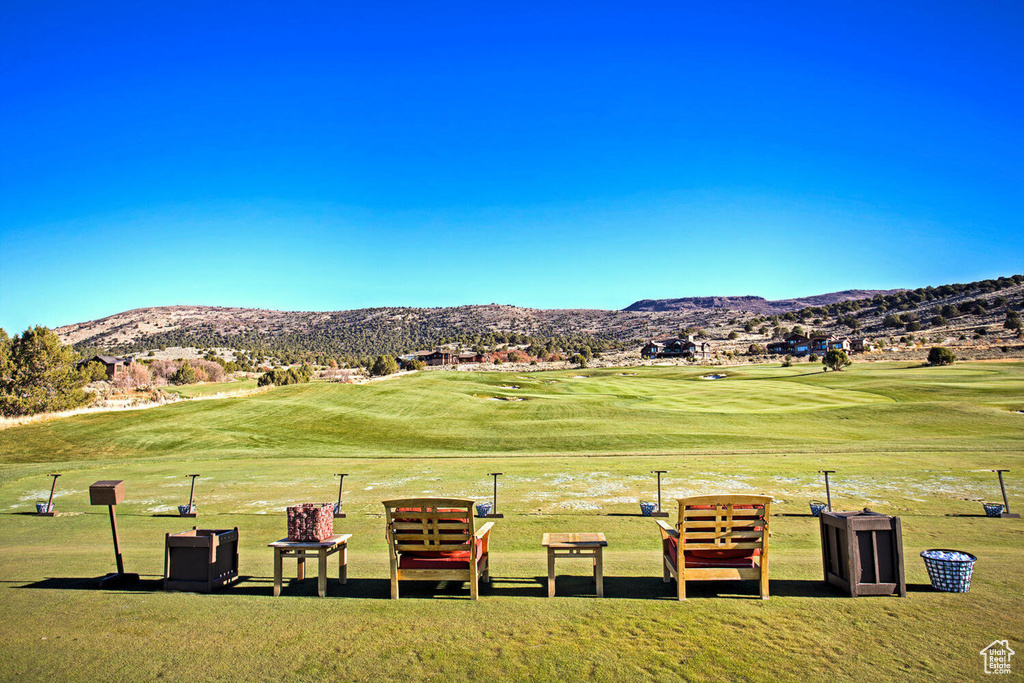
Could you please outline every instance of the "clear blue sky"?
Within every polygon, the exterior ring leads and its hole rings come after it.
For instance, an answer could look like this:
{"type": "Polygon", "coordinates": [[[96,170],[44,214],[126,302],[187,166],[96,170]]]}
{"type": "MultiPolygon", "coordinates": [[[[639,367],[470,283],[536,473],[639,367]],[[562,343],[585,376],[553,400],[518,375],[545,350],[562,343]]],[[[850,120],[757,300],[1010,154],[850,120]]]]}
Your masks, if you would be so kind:
{"type": "Polygon", "coordinates": [[[835,3],[526,3],[186,2],[72,3],[7,0],[0,4],[0,325],[12,333],[32,324],[61,325],[144,306],[184,303],[327,311],[382,305],[434,306],[497,302],[538,307],[622,308],[637,299],[716,294],[757,294],[775,298],[852,288],[913,287],[1024,272],[1024,3],[1009,2],[835,3]]]}

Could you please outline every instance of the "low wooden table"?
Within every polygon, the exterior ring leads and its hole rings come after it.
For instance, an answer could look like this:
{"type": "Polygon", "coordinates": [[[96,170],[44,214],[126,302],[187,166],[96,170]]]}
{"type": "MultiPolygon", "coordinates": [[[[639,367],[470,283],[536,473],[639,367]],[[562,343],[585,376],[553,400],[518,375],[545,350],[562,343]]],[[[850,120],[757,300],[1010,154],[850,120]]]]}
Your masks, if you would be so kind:
{"type": "Polygon", "coordinates": [[[268,544],[274,551],[274,580],[273,597],[279,597],[283,580],[283,558],[297,558],[297,579],[301,582],[305,577],[305,558],[310,557],[318,557],[318,595],[324,598],[326,594],[327,572],[327,557],[334,553],[339,553],[339,580],[341,584],[347,583],[347,541],[352,537],[351,533],[332,536],[322,541],[301,542],[284,539],[268,544]]]}
{"type": "Polygon", "coordinates": [[[542,546],[547,547],[548,569],[548,597],[555,597],[555,557],[593,557],[595,583],[598,597],[603,597],[603,548],[607,546],[607,542],[603,533],[543,533],[542,546]]]}

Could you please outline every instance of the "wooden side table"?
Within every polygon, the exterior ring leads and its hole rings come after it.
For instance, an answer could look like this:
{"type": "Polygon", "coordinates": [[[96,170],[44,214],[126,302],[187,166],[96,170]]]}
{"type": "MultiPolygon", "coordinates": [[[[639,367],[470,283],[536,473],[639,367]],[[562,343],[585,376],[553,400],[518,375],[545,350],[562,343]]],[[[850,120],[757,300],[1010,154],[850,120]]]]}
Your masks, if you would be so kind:
{"type": "Polygon", "coordinates": [[[318,595],[324,598],[326,594],[327,572],[327,556],[339,552],[339,580],[341,584],[347,583],[347,543],[352,534],[342,534],[332,536],[322,541],[303,542],[284,539],[268,544],[274,551],[274,580],[273,597],[279,597],[283,581],[283,559],[287,557],[297,559],[297,579],[301,582],[305,577],[305,558],[310,557],[318,558],[318,595]]]}
{"type": "Polygon", "coordinates": [[[542,546],[547,547],[548,571],[548,597],[555,597],[555,557],[593,558],[595,584],[598,597],[604,597],[603,584],[603,548],[607,546],[607,542],[603,533],[544,533],[542,539],[542,546]]]}

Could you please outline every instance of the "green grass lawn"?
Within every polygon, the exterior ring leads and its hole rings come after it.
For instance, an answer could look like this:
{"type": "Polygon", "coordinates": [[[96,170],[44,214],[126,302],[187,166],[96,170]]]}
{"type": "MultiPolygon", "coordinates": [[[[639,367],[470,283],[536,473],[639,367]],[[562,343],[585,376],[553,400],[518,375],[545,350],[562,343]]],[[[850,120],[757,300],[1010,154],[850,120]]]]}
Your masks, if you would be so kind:
{"type": "Polygon", "coordinates": [[[244,379],[219,382],[212,382],[188,385],[168,385],[162,388],[167,392],[177,394],[185,399],[199,396],[211,396],[220,393],[233,393],[255,389],[257,385],[256,379],[244,379]]]}
{"type": "Polygon", "coordinates": [[[992,467],[1008,467],[1011,502],[1023,499],[1024,407],[1024,364],[980,363],[930,369],[897,364],[856,365],[841,373],[822,374],[814,366],[729,368],[726,380],[700,380],[708,369],[663,367],[545,373],[425,373],[369,385],[314,384],[282,387],[250,397],[179,404],[144,411],[88,415],[0,431],[0,588],[5,613],[0,630],[0,680],[524,680],[894,680],[971,680],[984,678],[978,651],[998,637],[1018,650],[1024,635],[1024,524],[1019,520],[986,519],[978,501],[1000,497],[992,467]],[[674,601],[674,586],[662,584],[655,523],[638,515],[637,500],[655,498],[653,469],[666,469],[665,498],[718,491],[773,494],[771,600],[759,601],[753,583],[690,584],[686,603],[674,601]],[[403,600],[390,602],[381,499],[404,496],[449,495],[486,500],[492,471],[502,471],[498,520],[492,536],[492,583],[473,604],[464,585],[402,585],[403,600]],[[902,517],[909,597],[847,599],[822,585],[817,522],[807,514],[807,500],[824,496],[817,469],[834,469],[833,501],[838,509],[870,508],[902,517]],[[297,502],[334,500],[340,471],[346,472],[346,518],[335,529],[352,535],[348,586],[329,582],[327,600],[315,597],[315,579],[287,586],[281,598],[271,598],[272,554],[265,544],[285,535],[284,506],[297,502]],[[187,497],[190,472],[198,473],[199,526],[241,529],[240,585],[211,596],[160,592],[164,533],[188,529],[194,522],[169,516],[187,497]],[[558,598],[545,598],[543,531],[602,531],[608,536],[605,600],[594,597],[587,563],[559,562],[558,598]],[[127,568],[144,576],[135,590],[97,591],[91,581],[114,567],[106,510],[88,506],[88,484],[106,478],[125,479],[128,499],[118,508],[127,568]],[[960,548],[980,557],[970,594],[931,592],[919,551],[933,547],[960,548]],[[57,519],[26,514],[48,491],[48,471],[60,471],[57,519]]]}

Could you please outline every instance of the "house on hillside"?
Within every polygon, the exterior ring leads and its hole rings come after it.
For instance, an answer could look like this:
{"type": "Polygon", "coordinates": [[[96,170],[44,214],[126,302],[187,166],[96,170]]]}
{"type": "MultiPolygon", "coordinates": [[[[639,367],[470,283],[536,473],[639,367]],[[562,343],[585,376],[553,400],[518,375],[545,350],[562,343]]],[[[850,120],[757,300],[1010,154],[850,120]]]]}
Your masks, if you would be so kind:
{"type": "Polygon", "coordinates": [[[661,358],[681,358],[694,359],[698,358],[706,359],[711,357],[711,345],[705,341],[699,344],[694,341],[693,336],[690,335],[684,338],[677,338],[661,341],[652,341],[641,348],[641,356],[646,359],[661,358]]]}
{"type": "Polygon", "coordinates": [[[875,345],[866,338],[856,338],[850,340],[851,351],[860,353],[875,350],[875,345]]]}
{"type": "Polygon", "coordinates": [[[812,347],[815,353],[823,354],[830,350],[841,350],[847,353],[851,352],[851,345],[849,340],[845,339],[841,340],[834,335],[822,336],[816,336],[811,339],[812,347]]]}
{"type": "Polygon", "coordinates": [[[810,338],[799,334],[791,334],[785,337],[785,340],[788,345],[788,353],[797,356],[803,356],[811,353],[812,347],[812,342],[810,338]]]}
{"type": "Polygon", "coordinates": [[[464,364],[481,363],[485,362],[485,355],[472,352],[464,352],[466,353],[461,353],[456,356],[456,360],[458,364],[464,364]]]}
{"type": "Polygon", "coordinates": [[[108,380],[112,380],[126,371],[128,367],[134,362],[134,358],[130,356],[119,357],[111,356],[97,355],[78,362],[76,367],[81,367],[91,362],[95,362],[102,363],[105,367],[108,380]]]}
{"type": "Polygon", "coordinates": [[[773,355],[784,355],[789,353],[790,351],[789,343],[784,340],[767,343],[767,353],[773,355]]]}
{"type": "Polygon", "coordinates": [[[455,363],[455,354],[447,350],[437,349],[420,358],[422,360],[429,366],[451,365],[455,363]]]}

